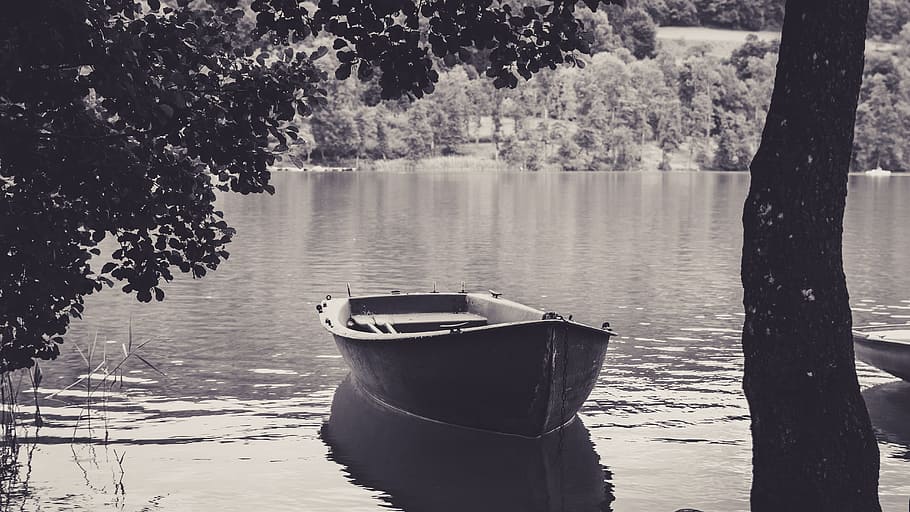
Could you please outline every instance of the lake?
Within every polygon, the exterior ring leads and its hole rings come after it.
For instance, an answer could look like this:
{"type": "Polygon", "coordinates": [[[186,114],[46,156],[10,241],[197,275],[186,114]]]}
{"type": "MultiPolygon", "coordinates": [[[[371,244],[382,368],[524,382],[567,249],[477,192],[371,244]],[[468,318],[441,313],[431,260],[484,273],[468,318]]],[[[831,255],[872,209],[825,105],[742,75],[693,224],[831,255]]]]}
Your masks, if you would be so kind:
{"type": "MultiPolygon", "coordinates": [[[[42,401],[43,427],[22,429],[18,480],[4,482],[3,505],[18,510],[554,510],[672,511],[686,506],[712,512],[748,510],[751,449],[747,405],[741,389],[742,358],[739,340],[743,315],[740,279],[741,212],[749,175],[718,173],[423,173],[276,173],[276,196],[226,196],[220,200],[229,222],[238,230],[228,262],[199,281],[182,274],[166,287],[166,301],[146,305],[110,289],[88,299],[84,321],[74,322],[59,360],[43,364],[42,401]],[[314,305],[327,294],[344,294],[347,282],[355,293],[432,290],[435,281],[440,291],[496,289],[509,298],[596,325],[608,320],[621,335],[611,341],[599,382],[571,430],[543,447],[477,437],[388,415],[360,399],[344,381],[347,371],[330,336],[318,323],[314,305]],[[138,353],[165,376],[135,358],[128,359],[116,384],[93,379],[89,406],[85,381],[65,390],[106,358],[115,365],[131,335],[133,347],[151,339],[138,353]],[[332,436],[322,430],[335,400],[332,436]]],[[[910,177],[877,178],[851,175],[845,229],[845,262],[855,325],[910,322],[910,235],[910,177]]],[[[860,363],[857,368],[880,440],[882,457],[881,496],[886,511],[905,511],[910,493],[910,386],[860,363]]],[[[19,382],[24,396],[31,393],[26,377],[19,382]]]]}

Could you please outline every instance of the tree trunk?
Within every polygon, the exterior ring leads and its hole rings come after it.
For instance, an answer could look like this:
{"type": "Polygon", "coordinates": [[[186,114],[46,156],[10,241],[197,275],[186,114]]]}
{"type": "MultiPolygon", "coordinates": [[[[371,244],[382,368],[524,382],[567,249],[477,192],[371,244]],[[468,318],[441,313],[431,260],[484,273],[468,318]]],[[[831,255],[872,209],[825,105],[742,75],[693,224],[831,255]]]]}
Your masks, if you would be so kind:
{"type": "Polygon", "coordinates": [[[753,446],[753,478],[751,498],[752,511],[881,511],[877,496],[879,461],[878,447],[856,377],[852,339],[852,322],[842,261],[843,216],[857,102],[862,76],[868,0],[787,0],[775,87],[760,146],[751,165],[752,182],[743,213],[744,241],[742,268],[745,314],[743,345],[745,360],[744,388],[751,410],[753,446]]]}

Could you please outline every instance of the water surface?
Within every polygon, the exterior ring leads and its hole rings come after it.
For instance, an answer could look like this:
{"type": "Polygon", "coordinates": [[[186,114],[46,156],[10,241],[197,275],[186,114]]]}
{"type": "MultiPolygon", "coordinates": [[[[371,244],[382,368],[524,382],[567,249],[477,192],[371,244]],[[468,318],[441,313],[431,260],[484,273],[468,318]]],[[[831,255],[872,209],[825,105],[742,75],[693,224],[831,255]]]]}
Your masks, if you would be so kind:
{"type": "MultiPolygon", "coordinates": [[[[5,503],[21,510],[383,510],[457,504],[465,510],[499,509],[514,501],[514,509],[652,511],[690,507],[708,511],[747,510],[751,470],[747,404],[741,391],[742,356],[739,345],[742,311],[739,272],[742,203],[748,187],[748,175],[711,173],[428,174],[292,173],[275,175],[276,196],[224,196],[222,207],[238,233],[224,266],[200,281],[183,276],[166,286],[167,300],[146,306],[110,289],[88,300],[85,321],[74,323],[60,361],[44,365],[43,396],[70,385],[105,357],[116,361],[132,330],[133,344],[152,339],[140,353],[166,376],[133,359],[124,366],[123,382],[95,390],[90,410],[85,407],[85,382],[43,402],[45,424],[36,444],[23,437],[19,481],[5,503]],[[581,413],[582,422],[556,447],[489,443],[369,414],[332,430],[326,423],[335,397],[337,410],[365,411],[334,395],[348,372],[329,335],[318,326],[314,306],[326,294],[345,294],[345,282],[357,293],[431,290],[435,280],[440,290],[497,289],[510,298],[594,324],[609,320],[621,336],[611,342],[600,381],[581,413]],[[487,453],[497,453],[497,472],[483,473],[493,465],[487,453]],[[424,443],[425,450],[408,449],[408,439],[424,443]]],[[[910,215],[910,178],[850,176],[844,258],[856,324],[910,322],[910,239],[903,228],[910,215]]],[[[882,444],[881,494],[886,511],[905,510],[910,488],[910,434],[902,417],[910,406],[910,387],[860,363],[861,379],[882,444]]]]}

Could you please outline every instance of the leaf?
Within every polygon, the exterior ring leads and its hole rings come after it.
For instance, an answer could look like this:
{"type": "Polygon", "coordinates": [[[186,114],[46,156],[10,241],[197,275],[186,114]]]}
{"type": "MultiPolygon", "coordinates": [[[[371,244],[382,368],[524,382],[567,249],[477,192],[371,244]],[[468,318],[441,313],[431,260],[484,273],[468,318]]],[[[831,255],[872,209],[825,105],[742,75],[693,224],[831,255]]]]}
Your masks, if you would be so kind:
{"type": "Polygon", "coordinates": [[[365,61],[361,61],[358,67],[358,77],[360,80],[365,82],[370,80],[374,73],[373,67],[365,61]]]}
{"type": "Polygon", "coordinates": [[[148,0],[148,4],[151,10],[151,11],[156,12],[160,9],[161,5],[160,4],[160,0],[148,0]]]}
{"type": "Polygon", "coordinates": [[[335,74],[336,79],[340,80],[344,80],[348,78],[351,73],[352,67],[350,63],[343,63],[336,69],[335,74]]]}
{"type": "Polygon", "coordinates": [[[170,105],[164,104],[159,104],[158,106],[159,108],[169,120],[170,119],[172,118],[174,114],[174,110],[170,105]]]}
{"type": "Polygon", "coordinates": [[[327,54],[329,49],[325,46],[320,46],[313,52],[312,52],[310,56],[311,60],[315,60],[320,58],[327,54]]]}
{"type": "Polygon", "coordinates": [[[113,262],[109,262],[105,264],[104,264],[101,270],[102,275],[103,274],[107,274],[109,273],[117,267],[117,264],[113,262]]]}

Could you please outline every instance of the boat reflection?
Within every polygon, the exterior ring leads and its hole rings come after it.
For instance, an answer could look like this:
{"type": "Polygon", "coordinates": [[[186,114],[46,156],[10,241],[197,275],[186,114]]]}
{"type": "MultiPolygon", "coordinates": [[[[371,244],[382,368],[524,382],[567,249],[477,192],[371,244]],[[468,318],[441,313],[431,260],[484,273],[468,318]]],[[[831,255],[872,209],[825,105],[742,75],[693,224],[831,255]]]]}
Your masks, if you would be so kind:
{"type": "Polygon", "coordinates": [[[910,459],[910,383],[902,381],[894,381],[872,387],[864,391],[863,395],[874,427],[880,439],[887,442],[899,445],[905,449],[900,457],[904,459],[910,459]]]}
{"type": "Polygon", "coordinates": [[[388,408],[367,397],[348,376],[335,391],[329,420],[322,426],[321,437],[330,449],[329,458],[345,467],[353,484],[384,492],[383,499],[393,506],[408,511],[491,511],[514,510],[541,511],[609,511],[613,498],[610,472],[601,465],[587,430],[581,421],[577,419],[559,431],[539,439],[527,439],[465,429],[427,421],[388,408]]]}

